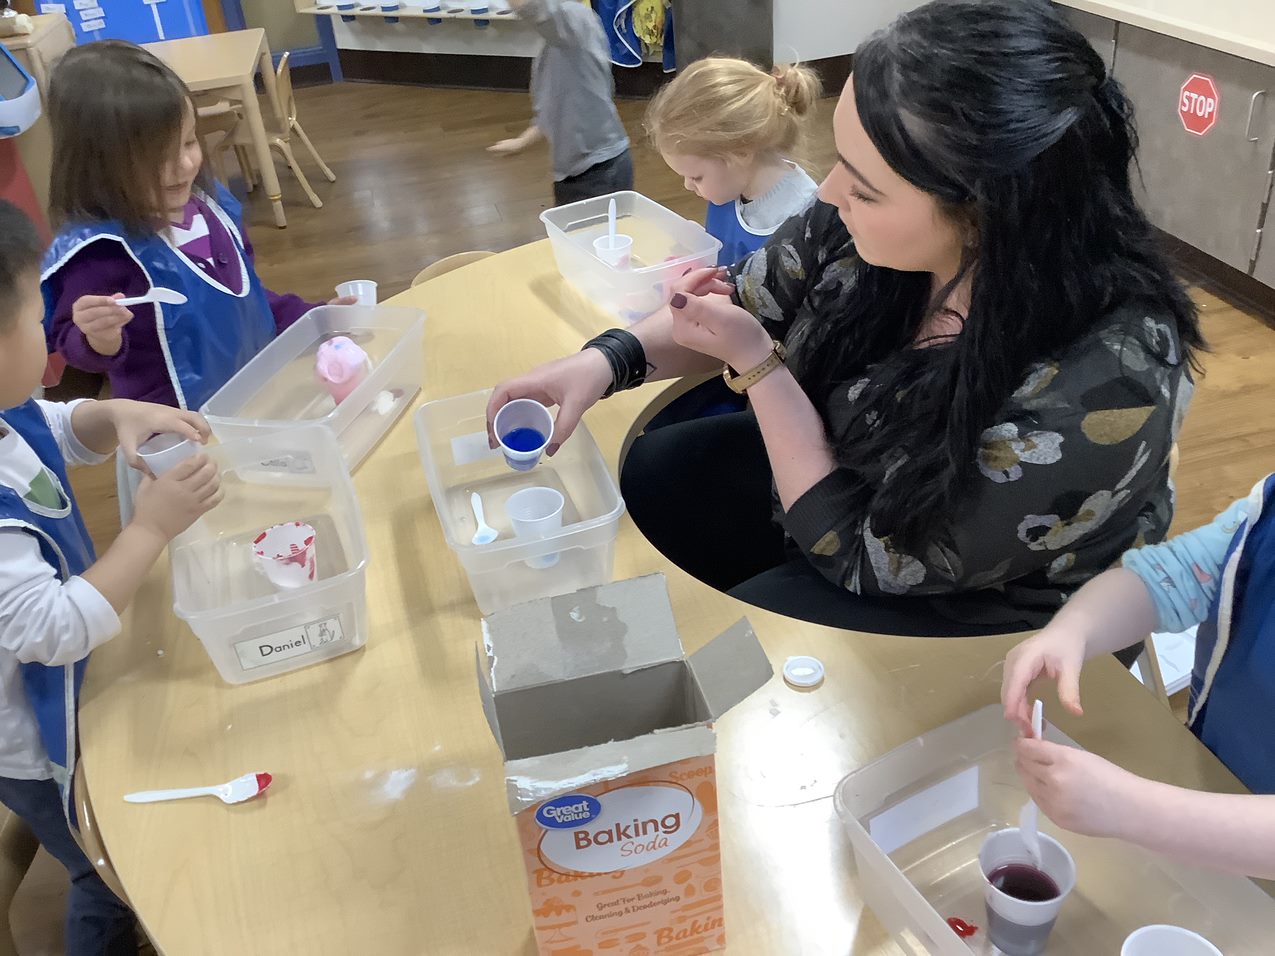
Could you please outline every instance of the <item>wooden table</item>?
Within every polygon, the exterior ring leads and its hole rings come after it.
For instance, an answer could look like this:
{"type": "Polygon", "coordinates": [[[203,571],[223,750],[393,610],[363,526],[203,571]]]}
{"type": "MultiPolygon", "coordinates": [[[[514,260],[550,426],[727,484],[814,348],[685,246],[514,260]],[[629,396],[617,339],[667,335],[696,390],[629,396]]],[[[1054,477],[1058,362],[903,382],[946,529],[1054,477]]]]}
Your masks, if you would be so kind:
{"type": "Polygon", "coordinates": [[[279,180],[272,158],[268,139],[254,86],[255,74],[260,70],[265,90],[275,116],[281,115],[272,60],[264,29],[254,28],[224,33],[163,41],[145,44],[145,48],[169,65],[194,93],[217,91],[226,92],[242,103],[266,191],[273,208],[276,224],[281,228],[286,226],[279,180]]]}
{"type": "MultiPolygon", "coordinates": [[[[372,556],[367,579],[371,637],[362,651],[269,681],[234,688],[221,682],[198,642],[172,614],[168,566],[161,560],[135,601],[119,638],[94,653],[81,708],[83,770],[109,856],[150,936],[165,953],[351,954],[534,954],[522,863],[505,800],[500,760],[481,713],[473,669],[480,616],[430,503],[409,415],[401,420],[355,475],[372,556]],[[232,808],[210,800],[137,807],[119,799],[130,790],[217,782],[262,769],[277,775],[268,797],[232,808]]],[[[777,677],[719,721],[719,775],[727,920],[731,953],[894,953],[897,949],[861,902],[829,795],[844,773],[917,735],[999,699],[1000,665],[1015,637],[944,640],[888,638],[804,624],[744,605],[690,578],[663,559],[625,517],[617,540],[615,577],[665,571],[679,627],[689,651],[747,614],[777,669],[791,653],[821,657],[829,676],[813,693],[792,692],[777,677]]],[[[427,309],[425,400],[462,394],[578,348],[583,339],[612,324],[563,284],[544,241],[484,260],[414,288],[393,300],[427,309]]],[[[1104,658],[1085,670],[1085,720],[1060,719],[1063,730],[1133,770],[1189,786],[1239,792],[1239,782],[1114,661],[1104,658]]],[[[602,401],[585,417],[604,454],[615,463],[633,424],[660,385],[602,401]]]]}

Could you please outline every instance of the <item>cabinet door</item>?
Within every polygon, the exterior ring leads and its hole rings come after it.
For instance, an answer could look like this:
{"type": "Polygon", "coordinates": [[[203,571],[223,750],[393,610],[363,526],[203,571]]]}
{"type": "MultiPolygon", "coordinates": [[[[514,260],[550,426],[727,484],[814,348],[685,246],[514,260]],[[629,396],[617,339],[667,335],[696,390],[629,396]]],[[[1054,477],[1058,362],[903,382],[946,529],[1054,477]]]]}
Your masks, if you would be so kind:
{"type": "Polygon", "coordinates": [[[1269,287],[1275,288],[1275,214],[1268,210],[1253,276],[1269,287]]]}
{"type": "Polygon", "coordinates": [[[1063,11],[1066,18],[1090,43],[1103,58],[1108,72],[1112,70],[1117,48],[1117,25],[1115,21],[1076,9],[1064,6],[1063,11]]]}
{"type": "Polygon", "coordinates": [[[1174,236],[1246,273],[1250,271],[1267,183],[1270,157],[1275,146],[1275,68],[1125,25],[1120,30],[1115,72],[1134,103],[1141,144],[1139,158],[1145,190],[1139,197],[1153,223],[1174,236]],[[1215,125],[1202,136],[1186,130],[1178,112],[1183,84],[1195,73],[1211,76],[1218,91],[1215,125]]]}

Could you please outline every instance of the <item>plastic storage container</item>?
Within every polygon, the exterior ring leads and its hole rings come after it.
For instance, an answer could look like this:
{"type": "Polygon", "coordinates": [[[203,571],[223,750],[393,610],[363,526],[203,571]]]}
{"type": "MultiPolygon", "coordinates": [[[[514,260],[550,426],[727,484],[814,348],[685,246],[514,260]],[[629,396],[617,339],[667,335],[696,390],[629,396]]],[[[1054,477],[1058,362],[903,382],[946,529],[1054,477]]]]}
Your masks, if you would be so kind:
{"type": "Polygon", "coordinates": [[[386,306],[323,306],[311,310],[276,338],[209,399],[201,410],[220,441],[228,441],[313,423],[325,425],[337,435],[348,468],[353,471],[408,406],[422,385],[424,360],[423,349],[424,313],[417,309],[386,306]],[[367,352],[372,368],[360,384],[338,405],[316,377],[315,364],[318,347],[327,339],[344,334],[367,352]]]}
{"type": "MultiPolygon", "coordinates": [[[[851,843],[862,898],[908,953],[954,956],[994,953],[986,933],[986,914],[977,852],[988,832],[1017,824],[1019,811],[1028,798],[1015,773],[1011,730],[998,706],[990,706],[914,739],[845,777],[836,789],[835,804],[851,843]],[[955,916],[980,927],[976,935],[963,941],[945,922],[955,916]]],[[[1046,950],[1051,954],[1116,954],[1131,931],[1148,924],[1172,923],[1201,933],[1229,956],[1269,954],[1275,934],[1275,902],[1251,881],[1175,863],[1120,841],[1083,837],[1054,828],[1042,815],[1041,826],[1071,851],[1077,866],[1077,886],[1064,902],[1046,950]]],[[[1045,738],[1075,746],[1074,742],[1050,726],[1045,738]]]]}
{"type": "Polygon", "coordinates": [[[530,472],[511,471],[500,451],[488,449],[484,412],[491,392],[487,390],[424,404],[415,415],[420,454],[430,490],[447,542],[464,567],[480,610],[485,614],[537,598],[570,592],[611,581],[615,537],[624,505],[604,458],[583,422],[553,458],[545,458],[530,472]],[[505,504],[515,492],[535,486],[552,487],[565,497],[561,530],[549,538],[531,541],[515,538],[505,504]],[[487,523],[500,532],[498,540],[478,547],[471,542],[477,527],[470,498],[476,491],[481,497],[487,523]]]}
{"type": "Polygon", "coordinates": [[[219,465],[225,500],[174,541],[170,548],[175,614],[187,621],[227,683],[240,684],[267,678],[353,651],[366,642],[365,571],[367,552],[359,506],[335,436],[327,427],[308,426],[209,447],[208,454],[219,465]],[[296,520],[315,528],[316,581],[295,589],[279,589],[256,567],[252,546],[255,538],[270,526],[296,520]]]}
{"type": "Polygon", "coordinates": [[[685,219],[636,192],[626,191],[551,208],[539,216],[544,224],[561,274],[592,302],[630,324],[654,312],[670,301],[672,281],[680,277],[687,269],[715,265],[722,243],[697,224],[685,219]],[[617,208],[617,231],[634,239],[629,266],[622,268],[611,267],[594,254],[593,241],[608,232],[608,205],[613,198],[617,208]]]}

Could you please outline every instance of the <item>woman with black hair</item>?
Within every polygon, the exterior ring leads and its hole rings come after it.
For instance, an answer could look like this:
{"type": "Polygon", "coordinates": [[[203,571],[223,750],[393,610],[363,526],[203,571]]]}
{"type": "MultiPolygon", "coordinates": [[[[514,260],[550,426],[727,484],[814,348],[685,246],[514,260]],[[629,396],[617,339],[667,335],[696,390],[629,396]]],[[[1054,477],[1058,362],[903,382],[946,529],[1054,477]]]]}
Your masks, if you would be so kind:
{"type": "Polygon", "coordinates": [[[1172,515],[1168,457],[1192,392],[1191,363],[1203,344],[1194,307],[1159,252],[1129,186],[1136,145],[1130,106],[1098,54],[1045,0],[938,0],[905,15],[861,46],[832,122],[839,161],[820,187],[818,204],[780,228],[766,246],[728,271],[701,270],[683,277],[669,308],[495,389],[489,412],[521,395],[559,405],[555,442],[565,440],[586,409],[618,388],[720,368],[750,398],[750,411],[661,427],[636,440],[622,471],[623,494],[638,528],[675,564],[743,600],[799,618],[852,629],[927,636],[982,634],[1040,627],[1074,589],[1115,562],[1127,547],[1164,538],[1172,515]]]}

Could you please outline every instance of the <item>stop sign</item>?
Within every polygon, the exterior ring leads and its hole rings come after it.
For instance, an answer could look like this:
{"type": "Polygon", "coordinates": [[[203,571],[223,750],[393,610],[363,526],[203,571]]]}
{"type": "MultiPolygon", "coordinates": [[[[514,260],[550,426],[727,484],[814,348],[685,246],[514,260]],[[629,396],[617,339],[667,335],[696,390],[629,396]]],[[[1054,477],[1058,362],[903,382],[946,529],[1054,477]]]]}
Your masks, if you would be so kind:
{"type": "Polygon", "coordinates": [[[1194,73],[1181,86],[1178,108],[1179,115],[1185,129],[1192,134],[1202,136],[1209,132],[1217,122],[1220,97],[1215,81],[1209,75],[1194,73]]]}

